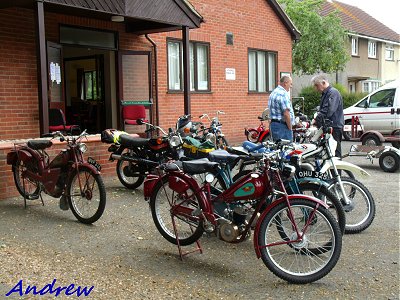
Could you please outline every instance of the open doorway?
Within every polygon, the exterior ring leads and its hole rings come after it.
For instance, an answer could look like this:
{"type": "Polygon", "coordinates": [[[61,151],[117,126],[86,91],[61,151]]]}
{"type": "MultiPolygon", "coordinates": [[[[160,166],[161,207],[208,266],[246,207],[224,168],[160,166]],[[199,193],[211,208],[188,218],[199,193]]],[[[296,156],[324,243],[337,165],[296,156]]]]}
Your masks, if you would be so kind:
{"type": "Polygon", "coordinates": [[[63,46],[63,55],[64,75],[65,81],[64,88],[66,117],[69,123],[79,125],[82,130],[86,129],[90,133],[100,133],[102,130],[116,126],[116,102],[115,59],[114,51],[76,47],[69,47],[63,46]]]}

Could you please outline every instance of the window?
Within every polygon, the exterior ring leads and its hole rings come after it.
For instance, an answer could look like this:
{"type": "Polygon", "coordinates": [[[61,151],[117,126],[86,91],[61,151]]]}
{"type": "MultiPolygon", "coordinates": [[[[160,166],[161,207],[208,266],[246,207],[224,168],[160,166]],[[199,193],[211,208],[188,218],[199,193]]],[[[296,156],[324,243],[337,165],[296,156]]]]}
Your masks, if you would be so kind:
{"type": "Polygon", "coordinates": [[[358,104],[357,107],[363,108],[367,106],[370,108],[391,107],[393,107],[394,98],[396,89],[390,89],[386,90],[382,90],[377,92],[369,97],[369,103],[367,98],[358,104]]]}
{"type": "Polygon", "coordinates": [[[377,46],[375,41],[368,41],[368,58],[376,58],[376,48],[377,46]]]}
{"type": "Polygon", "coordinates": [[[249,92],[260,92],[258,93],[268,92],[272,91],[276,86],[276,53],[259,50],[255,50],[251,49],[248,53],[248,61],[249,65],[248,72],[249,72],[248,79],[248,86],[249,92]]]}
{"type": "Polygon", "coordinates": [[[358,38],[356,37],[351,37],[352,52],[351,53],[352,55],[357,56],[358,54],[358,38]]]}
{"type": "Polygon", "coordinates": [[[84,74],[84,98],[82,99],[89,100],[97,100],[97,88],[96,71],[85,71],[84,74]]]}
{"type": "MultiPolygon", "coordinates": [[[[209,44],[200,42],[190,42],[189,46],[190,66],[190,90],[198,92],[206,91],[210,91],[209,56],[209,44]]],[[[168,90],[173,91],[183,91],[183,50],[181,41],[173,40],[167,41],[168,61],[168,90]]]]}
{"type": "Polygon", "coordinates": [[[379,88],[380,86],[380,81],[374,81],[368,80],[370,81],[364,81],[362,84],[362,92],[370,93],[379,88]]]}
{"type": "Polygon", "coordinates": [[[394,48],[392,44],[386,44],[385,53],[385,59],[387,60],[394,61],[394,48]]]}

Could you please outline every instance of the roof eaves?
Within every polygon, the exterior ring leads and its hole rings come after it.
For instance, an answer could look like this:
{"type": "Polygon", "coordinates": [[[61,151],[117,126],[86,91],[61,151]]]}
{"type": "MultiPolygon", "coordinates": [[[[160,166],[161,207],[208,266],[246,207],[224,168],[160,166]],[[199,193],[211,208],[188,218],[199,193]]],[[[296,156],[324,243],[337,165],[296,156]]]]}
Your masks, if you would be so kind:
{"type": "Polygon", "coordinates": [[[300,38],[301,34],[289,17],[285,12],[278,2],[275,0],[267,0],[270,5],[289,31],[293,39],[293,40],[298,41],[300,38]]]}

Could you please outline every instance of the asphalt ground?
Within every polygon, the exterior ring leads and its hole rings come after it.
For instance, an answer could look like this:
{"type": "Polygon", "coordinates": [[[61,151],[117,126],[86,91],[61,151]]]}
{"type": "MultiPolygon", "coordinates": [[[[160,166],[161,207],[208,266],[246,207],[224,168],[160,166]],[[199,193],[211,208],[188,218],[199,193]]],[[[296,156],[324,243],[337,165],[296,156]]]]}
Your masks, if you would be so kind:
{"type": "MultiPolygon", "coordinates": [[[[24,209],[22,197],[18,197],[0,201],[0,299],[55,299],[54,294],[34,297],[30,294],[20,297],[16,291],[9,297],[4,296],[21,282],[24,289],[29,285],[34,286],[39,290],[56,279],[55,287],[81,286],[94,287],[89,296],[80,298],[97,299],[310,299],[399,299],[399,185],[400,173],[384,173],[379,167],[377,159],[373,163],[362,157],[352,157],[345,160],[364,168],[372,175],[368,178],[359,178],[371,192],[376,202],[376,216],[371,226],[359,234],[344,236],[342,253],[338,263],[328,275],[316,282],[304,285],[289,284],[272,274],[256,256],[251,239],[240,244],[229,244],[212,237],[201,237],[204,254],[194,253],[186,256],[182,262],[179,258],[177,248],[161,237],[153,223],[148,205],[143,199],[143,186],[135,191],[126,190],[119,182],[116,176],[104,178],[107,190],[107,203],[105,212],[99,221],[90,226],[79,223],[70,211],[59,210],[57,198],[44,197],[45,207],[38,201],[30,202],[28,208],[24,209]]],[[[75,295],[69,297],[62,293],[57,299],[79,298],[75,295]]],[[[343,149],[348,150],[351,142],[344,142],[343,149]]]]}

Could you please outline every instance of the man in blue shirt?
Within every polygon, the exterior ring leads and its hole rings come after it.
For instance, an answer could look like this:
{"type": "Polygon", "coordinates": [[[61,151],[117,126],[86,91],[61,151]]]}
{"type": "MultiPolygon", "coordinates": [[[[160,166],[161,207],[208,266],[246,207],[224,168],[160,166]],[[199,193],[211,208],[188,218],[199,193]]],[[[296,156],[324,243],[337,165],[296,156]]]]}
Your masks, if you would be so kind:
{"type": "Polygon", "coordinates": [[[282,76],[279,85],[274,89],[270,95],[268,103],[268,109],[269,107],[271,121],[270,126],[270,130],[274,141],[281,139],[289,140],[292,141],[293,139],[292,124],[294,124],[294,114],[292,106],[289,95],[289,91],[292,85],[292,78],[289,76],[282,76]]]}
{"type": "Polygon", "coordinates": [[[337,145],[335,153],[335,156],[341,158],[341,145],[344,123],[343,105],[343,101],[339,91],[330,85],[327,78],[326,74],[320,74],[313,77],[311,81],[317,91],[321,93],[321,97],[320,106],[317,117],[315,119],[315,123],[319,128],[322,124],[323,119],[328,119],[333,123],[330,125],[333,129],[332,136],[337,141],[337,145]]]}

